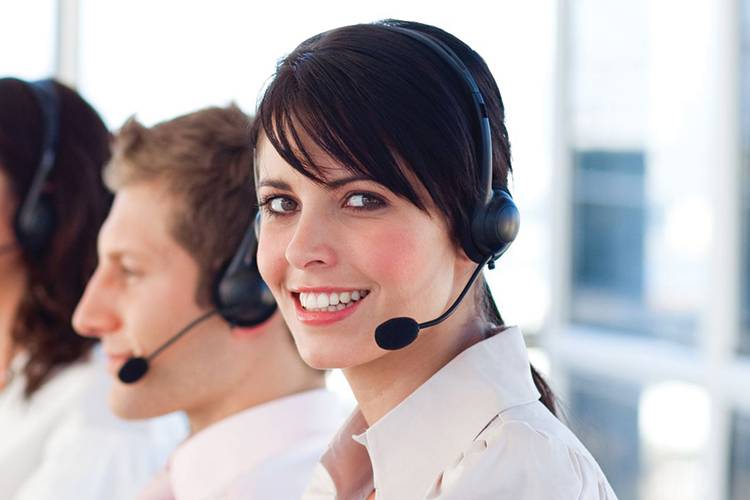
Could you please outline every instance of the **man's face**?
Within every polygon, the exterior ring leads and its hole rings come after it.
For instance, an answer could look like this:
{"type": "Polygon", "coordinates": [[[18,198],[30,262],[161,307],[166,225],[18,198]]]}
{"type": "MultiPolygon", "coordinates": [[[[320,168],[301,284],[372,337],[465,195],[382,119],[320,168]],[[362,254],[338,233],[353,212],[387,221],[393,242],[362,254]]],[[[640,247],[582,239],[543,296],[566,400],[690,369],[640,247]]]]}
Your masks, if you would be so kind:
{"type": "Polygon", "coordinates": [[[199,272],[198,265],[191,255],[175,241],[169,229],[172,218],[182,205],[156,182],[143,182],[122,188],[117,194],[111,211],[99,235],[99,264],[74,314],[73,325],[81,335],[99,337],[108,359],[108,369],[115,379],[110,395],[110,405],[115,413],[124,418],[146,418],[178,410],[198,409],[215,399],[245,375],[244,368],[252,359],[238,359],[237,338],[232,335],[228,324],[217,315],[200,324],[165,350],[151,362],[149,371],[142,379],[130,385],[124,384],[116,378],[117,372],[129,357],[150,355],[184,326],[208,310],[195,302],[199,272]]]}

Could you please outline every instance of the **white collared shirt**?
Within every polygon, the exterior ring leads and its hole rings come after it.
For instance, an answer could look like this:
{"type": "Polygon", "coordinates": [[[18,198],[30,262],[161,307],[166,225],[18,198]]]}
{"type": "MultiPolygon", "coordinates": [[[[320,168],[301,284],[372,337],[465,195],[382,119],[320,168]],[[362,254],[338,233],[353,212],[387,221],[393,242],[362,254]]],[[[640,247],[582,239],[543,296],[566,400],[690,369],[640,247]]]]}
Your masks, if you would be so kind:
{"type": "Polygon", "coordinates": [[[27,400],[23,394],[26,383],[22,370],[28,358],[23,354],[15,356],[11,367],[12,379],[0,393],[0,499],[9,500],[130,500],[163,464],[171,450],[185,435],[184,421],[173,416],[152,421],[125,422],[112,415],[107,405],[107,396],[111,382],[98,349],[89,360],[75,363],[62,369],[27,400]]]}
{"type": "Polygon", "coordinates": [[[507,328],[488,339],[474,345],[457,356],[402,402],[368,429],[360,412],[355,412],[332,442],[303,498],[307,500],[363,500],[375,489],[377,500],[412,500],[425,499],[458,500],[488,499],[501,500],[617,500],[615,495],[595,460],[569,429],[545,408],[532,379],[524,340],[519,328],[507,328]]]}
{"type": "Polygon", "coordinates": [[[148,486],[138,499],[215,500],[219,499],[274,500],[299,499],[328,443],[345,418],[348,408],[336,395],[324,389],[317,389],[289,396],[247,409],[213,424],[192,436],[177,448],[170,460],[168,468],[148,486]]]}

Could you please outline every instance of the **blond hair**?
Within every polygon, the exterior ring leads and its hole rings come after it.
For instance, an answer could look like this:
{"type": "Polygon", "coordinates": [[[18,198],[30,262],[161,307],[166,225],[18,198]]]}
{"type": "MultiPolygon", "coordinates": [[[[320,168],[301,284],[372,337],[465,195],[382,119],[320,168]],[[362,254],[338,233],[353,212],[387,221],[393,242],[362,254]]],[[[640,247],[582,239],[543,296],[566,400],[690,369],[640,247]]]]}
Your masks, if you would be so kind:
{"type": "Polygon", "coordinates": [[[180,202],[179,209],[175,210],[169,223],[170,231],[175,240],[195,258],[200,270],[196,300],[200,306],[211,303],[214,281],[220,269],[233,255],[256,210],[253,177],[253,147],[250,136],[252,119],[233,104],[226,107],[210,107],[163,122],[149,128],[144,126],[134,118],[128,120],[114,138],[112,159],[105,168],[104,179],[108,188],[116,193],[119,189],[135,183],[156,181],[180,202]]]}

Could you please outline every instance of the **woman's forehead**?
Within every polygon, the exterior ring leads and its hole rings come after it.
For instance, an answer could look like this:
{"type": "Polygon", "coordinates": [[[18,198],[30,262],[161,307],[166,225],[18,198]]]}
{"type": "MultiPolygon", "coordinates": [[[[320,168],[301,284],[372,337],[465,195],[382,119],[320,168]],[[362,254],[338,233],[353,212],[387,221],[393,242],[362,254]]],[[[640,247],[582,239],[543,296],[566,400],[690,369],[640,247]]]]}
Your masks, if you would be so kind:
{"type": "MultiPolygon", "coordinates": [[[[324,151],[321,147],[309,140],[304,144],[305,150],[313,164],[306,170],[313,175],[314,179],[300,172],[287,162],[275,148],[265,134],[261,134],[256,147],[255,160],[256,183],[260,186],[268,177],[289,178],[293,176],[297,176],[308,181],[334,188],[341,184],[343,179],[355,177],[359,180],[376,181],[350,167],[343,164],[324,151]]],[[[306,155],[294,153],[298,159],[306,155]]]]}

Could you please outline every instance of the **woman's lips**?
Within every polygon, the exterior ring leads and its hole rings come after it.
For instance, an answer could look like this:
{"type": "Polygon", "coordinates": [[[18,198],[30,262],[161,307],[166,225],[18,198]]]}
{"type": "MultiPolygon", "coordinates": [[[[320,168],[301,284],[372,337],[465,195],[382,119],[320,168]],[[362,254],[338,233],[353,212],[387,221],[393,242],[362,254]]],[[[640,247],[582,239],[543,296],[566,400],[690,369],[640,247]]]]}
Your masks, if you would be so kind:
{"type": "MultiPolygon", "coordinates": [[[[316,326],[328,325],[342,320],[353,314],[367,297],[363,297],[341,310],[333,311],[312,311],[306,309],[301,305],[299,293],[292,293],[293,300],[295,305],[297,319],[301,322],[305,324],[316,326]]],[[[327,289],[324,291],[333,291],[333,289],[327,289]]]]}

